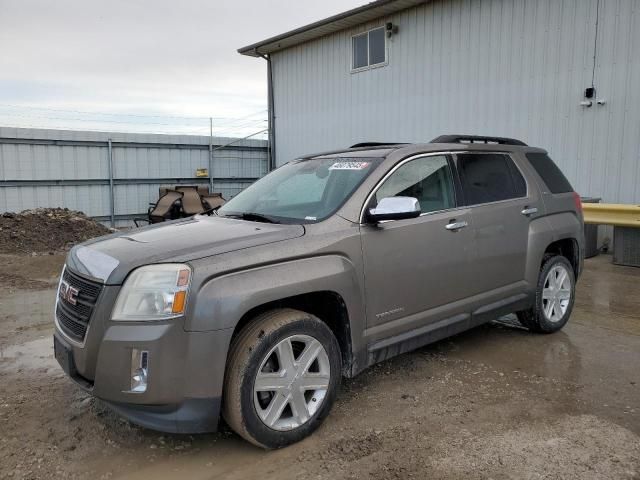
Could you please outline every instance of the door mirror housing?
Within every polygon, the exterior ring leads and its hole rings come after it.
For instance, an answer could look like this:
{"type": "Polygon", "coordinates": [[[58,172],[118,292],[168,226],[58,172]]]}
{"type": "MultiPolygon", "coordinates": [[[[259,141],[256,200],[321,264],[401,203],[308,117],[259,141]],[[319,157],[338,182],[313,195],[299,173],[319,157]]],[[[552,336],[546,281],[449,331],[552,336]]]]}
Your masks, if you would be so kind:
{"type": "Polygon", "coordinates": [[[418,200],[412,197],[395,196],[397,197],[386,197],[381,199],[376,207],[368,210],[367,215],[369,222],[376,223],[385,220],[397,220],[413,218],[420,216],[421,212],[421,208],[418,200]]]}

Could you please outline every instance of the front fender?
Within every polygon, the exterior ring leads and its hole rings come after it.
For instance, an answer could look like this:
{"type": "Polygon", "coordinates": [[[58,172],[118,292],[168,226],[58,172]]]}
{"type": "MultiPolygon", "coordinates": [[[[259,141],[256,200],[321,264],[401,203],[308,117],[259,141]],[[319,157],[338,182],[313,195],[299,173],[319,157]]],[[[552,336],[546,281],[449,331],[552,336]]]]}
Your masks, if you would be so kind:
{"type": "Polygon", "coordinates": [[[345,257],[337,255],[325,255],[316,257],[294,260],[252,268],[215,277],[203,282],[197,294],[195,306],[184,327],[189,331],[206,331],[233,328],[247,312],[256,307],[275,301],[302,294],[323,291],[333,291],[344,299],[352,326],[359,320],[364,321],[362,293],[356,267],[345,257]]]}

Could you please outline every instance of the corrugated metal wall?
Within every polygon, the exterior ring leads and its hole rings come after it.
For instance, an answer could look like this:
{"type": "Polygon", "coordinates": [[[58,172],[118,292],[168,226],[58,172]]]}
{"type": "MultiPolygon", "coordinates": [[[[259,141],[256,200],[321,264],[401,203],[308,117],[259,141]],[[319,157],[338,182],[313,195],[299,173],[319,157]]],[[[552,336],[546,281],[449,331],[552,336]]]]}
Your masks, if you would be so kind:
{"type": "MultiPolygon", "coordinates": [[[[130,218],[146,212],[149,203],[157,200],[159,186],[164,185],[189,184],[208,184],[209,178],[196,178],[196,168],[209,168],[209,137],[195,136],[162,135],[8,128],[0,127],[0,212],[21,210],[39,207],[65,207],[81,211],[105,221],[110,215],[109,156],[108,139],[112,140],[112,156],[114,187],[114,208],[118,226],[131,224],[130,218]]],[[[243,140],[213,152],[213,191],[222,193],[228,200],[258,178],[266,174],[268,165],[266,140],[243,140]]],[[[235,141],[231,138],[214,138],[214,148],[235,141]]]]}
{"type": "Polygon", "coordinates": [[[581,195],[600,196],[611,202],[640,202],[640,1],[631,0],[443,0],[432,2],[368,24],[273,54],[277,158],[278,165],[302,154],[347,146],[360,141],[426,141],[445,133],[457,133],[512,136],[549,150],[581,195]],[[351,35],[382,25],[388,20],[399,26],[399,33],[388,40],[388,66],[351,74],[351,35]],[[591,86],[593,75],[598,97],[606,100],[604,106],[580,107],[585,87],[591,86]],[[595,71],[593,60],[598,15],[597,53],[595,71]]]}

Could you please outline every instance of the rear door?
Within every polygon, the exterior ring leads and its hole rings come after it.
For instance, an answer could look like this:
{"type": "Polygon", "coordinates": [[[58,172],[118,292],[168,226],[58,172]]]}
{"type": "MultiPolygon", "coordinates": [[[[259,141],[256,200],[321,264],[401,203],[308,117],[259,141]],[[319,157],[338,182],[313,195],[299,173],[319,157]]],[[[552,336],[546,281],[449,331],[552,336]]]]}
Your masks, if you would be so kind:
{"type": "MultiPolygon", "coordinates": [[[[476,252],[476,257],[472,271],[472,275],[475,280],[472,294],[493,293],[498,297],[520,292],[525,286],[525,272],[530,221],[542,213],[538,191],[532,186],[528,186],[525,178],[509,153],[468,152],[456,154],[456,163],[465,203],[472,213],[476,252]]],[[[483,298],[479,303],[486,302],[487,298],[483,298]]]]}

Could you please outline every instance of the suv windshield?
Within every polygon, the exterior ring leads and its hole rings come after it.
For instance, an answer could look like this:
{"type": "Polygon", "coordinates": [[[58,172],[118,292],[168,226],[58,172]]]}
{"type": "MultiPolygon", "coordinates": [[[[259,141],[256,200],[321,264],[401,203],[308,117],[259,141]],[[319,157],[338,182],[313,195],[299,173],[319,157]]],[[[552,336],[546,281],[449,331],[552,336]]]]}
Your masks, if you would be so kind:
{"type": "Polygon", "coordinates": [[[366,158],[325,157],[317,159],[297,160],[286,164],[259,180],[243,191],[218,210],[220,216],[239,216],[247,219],[288,223],[295,222],[314,222],[322,220],[335,212],[349,197],[356,188],[379,163],[380,158],[366,158]]]}

